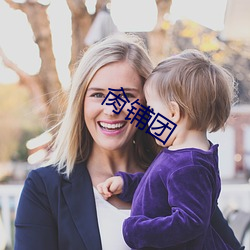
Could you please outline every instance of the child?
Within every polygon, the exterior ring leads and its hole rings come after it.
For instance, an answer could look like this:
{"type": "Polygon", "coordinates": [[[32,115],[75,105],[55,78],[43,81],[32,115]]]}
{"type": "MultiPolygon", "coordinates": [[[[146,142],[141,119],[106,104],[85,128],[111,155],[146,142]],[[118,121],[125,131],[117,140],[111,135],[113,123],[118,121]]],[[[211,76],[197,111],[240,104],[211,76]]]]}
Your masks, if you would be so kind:
{"type": "MultiPolygon", "coordinates": [[[[216,206],[221,187],[218,165],[218,146],[211,143],[207,138],[207,131],[213,132],[223,128],[229,116],[234,92],[234,80],[231,74],[223,68],[213,63],[201,52],[194,50],[188,50],[162,61],[154,70],[146,82],[144,91],[148,106],[165,117],[177,124],[177,126],[164,146],[159,140],[155,142],[164,147],[144,175],[142,173],[130,174],[119,172],[113,177],[98,185],[98,190],[106,199],[115,194],[120,194],[120,198],[126,200],[133,196],[131,215],[123,224],[123,233],[126,243],[134,249],[209,250],[233,249],[216,233],[210,222],[213,213],[216,206]],[[135,186],[140,182],[135,192],[135,186]]],[[[166,136],[167,130],[160,136],[163,141],[166,136]]]]}

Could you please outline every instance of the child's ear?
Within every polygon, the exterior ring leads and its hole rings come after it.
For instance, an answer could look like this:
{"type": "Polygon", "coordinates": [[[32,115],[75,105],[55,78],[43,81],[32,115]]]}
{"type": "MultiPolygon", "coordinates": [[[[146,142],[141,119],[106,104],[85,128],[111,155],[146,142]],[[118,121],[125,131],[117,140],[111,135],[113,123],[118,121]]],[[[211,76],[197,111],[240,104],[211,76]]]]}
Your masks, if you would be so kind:
{"type": "Polygon", "coordinates": [[[170,110],[171,114],[171,121],[172,121],[177,124],[179,122],[180,118],[180,108],[177,102],[173,101],[172,100],[170,104],[171,106],[171,110],[170,108],[171,112],[170,110]]]}

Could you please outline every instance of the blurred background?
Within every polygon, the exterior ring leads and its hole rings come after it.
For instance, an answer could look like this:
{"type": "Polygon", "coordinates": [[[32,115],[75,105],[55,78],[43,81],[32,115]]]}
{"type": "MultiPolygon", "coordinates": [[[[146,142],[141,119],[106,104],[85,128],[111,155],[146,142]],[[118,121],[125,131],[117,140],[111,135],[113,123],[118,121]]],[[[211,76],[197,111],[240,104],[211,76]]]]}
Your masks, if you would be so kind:
{"type": "Polygon", "coordinates": [[[250,187],[249,183],[250,171],[250,17],[250,0],[188,0],[66,0],[0,0],[0,7],[0,250],[13,249],[14,227],[15,212],[19,197],[25,178],[30,170],[40,166],[48,154],[52,135],[47,131],[57,123],[64,108],[65,94],[70,86],[70,80],[72,72],[81,54],[86,48],[100,39],[117,32],[124,32],[135,33],[143,38],[155,65],[162,59],[188,48],[195,48],[205,52],[216,62],[230,70],[234,74],[238,87],[238,97],[225,130],[208,135],[213,142],[219,143],[220,170],[222,179],[222,191],[219,202],[220,207],[234,230],[236,235],[246,246],[246,250],[250,248],[250,236],[249,232],[250,218],[250,187]]]}

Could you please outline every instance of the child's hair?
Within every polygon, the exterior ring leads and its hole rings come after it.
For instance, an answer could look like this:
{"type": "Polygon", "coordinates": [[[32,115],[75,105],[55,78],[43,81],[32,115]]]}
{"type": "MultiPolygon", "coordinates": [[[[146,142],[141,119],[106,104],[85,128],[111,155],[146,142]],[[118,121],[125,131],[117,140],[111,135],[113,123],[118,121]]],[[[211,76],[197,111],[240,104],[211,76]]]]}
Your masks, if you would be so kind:
{"type": "Polygon", "coordinates": [[[162,101],[171,108],[170,102],[174,101],[179,105],[181,118],[185,116],[188,117],[188,128],[201,131],[208,130],[213,133],[223,127],[229,116],[234,97],[235,82],[231,73],[224,68],[211,62],[208,57],[198,50],[190,50],[185,50],[179,54],[171,57],[159,63],[147,80],[143,91],[147,91],[150,95],[150,91],[156,91],[162,101]]]}

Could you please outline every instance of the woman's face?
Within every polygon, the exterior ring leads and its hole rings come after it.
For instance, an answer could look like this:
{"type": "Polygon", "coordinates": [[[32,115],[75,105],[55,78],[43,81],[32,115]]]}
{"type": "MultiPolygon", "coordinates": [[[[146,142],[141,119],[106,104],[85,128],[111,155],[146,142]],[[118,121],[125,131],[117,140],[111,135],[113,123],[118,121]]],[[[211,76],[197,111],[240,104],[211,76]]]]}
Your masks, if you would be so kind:
{"type": "MultiPolygon", "coordinates": [[[[125,149],[126,146],[130,146],[130,144],[136,131],[135,123],[131,124],[129,120],[124,120],[128,113],[127,109],[131,109],[131,103],[137,99],[139,99],[139,103],[143,103],[144,97],[142,87],[141,79],[137,72],[125,61],[121,62],[116,62],[107,65],[98,70],[90,83],[86,93],[84,104],[84,118],[88,129],[93,139],[94,145],[107,150],[116,150],[125,149]],[[120,95],[126,102],[126,103],[122,110],[118,115],[112,111],[115,109],[113,105],[106,105],[112,103],[107,99],[114,98],[114,96],[110,94],[103,105],[101,104],[110,91],[117,95],[122,94],[120,95]],[[113,91],[108,89],[121,89],[122,86],[130,103],[128,103],[124,97],[122,91],[113,91]]],[[[119,109],[118,103],[115,103],[116,107],[119,109]]]]}

